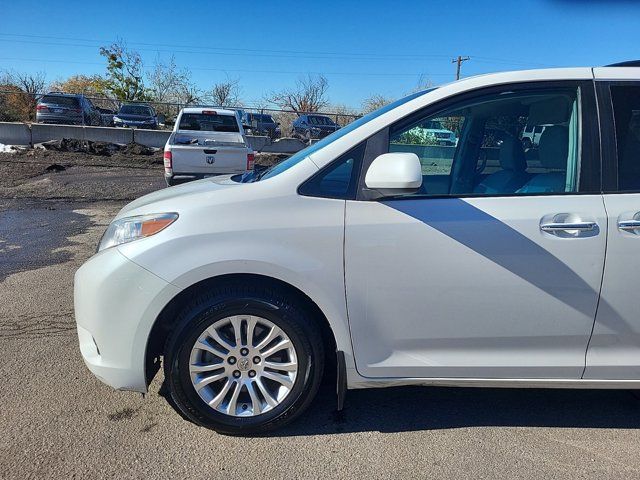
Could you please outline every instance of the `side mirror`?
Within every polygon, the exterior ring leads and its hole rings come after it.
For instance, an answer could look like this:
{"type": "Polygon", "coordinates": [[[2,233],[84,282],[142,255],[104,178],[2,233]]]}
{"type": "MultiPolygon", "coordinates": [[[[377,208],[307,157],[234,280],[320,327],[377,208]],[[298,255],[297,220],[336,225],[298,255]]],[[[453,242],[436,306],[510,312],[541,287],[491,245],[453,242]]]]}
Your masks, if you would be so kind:
{"type": "Polygon", "coordinates": [[[421,187],[423,181],[421,164],[417,155],[413,153],[397,152],[383,154],[374,159],[367,171],[365,178],[365,185],[370,191],[368,196],[373,199],[415,192],[421,187]]]}

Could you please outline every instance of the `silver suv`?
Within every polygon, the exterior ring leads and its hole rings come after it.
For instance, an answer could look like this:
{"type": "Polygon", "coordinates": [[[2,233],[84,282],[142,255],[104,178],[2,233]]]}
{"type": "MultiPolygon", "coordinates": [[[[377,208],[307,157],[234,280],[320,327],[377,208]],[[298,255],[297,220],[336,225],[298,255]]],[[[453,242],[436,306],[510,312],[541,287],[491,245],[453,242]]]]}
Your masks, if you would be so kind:
{"type": "Polygon", "coordinates": [[[48,93],[39,100],[36,109],[36,123],[45,123],[75,125],[91,125],[98,126],[102,124],[100,111],[95,107],[89,99],[80,94],[48,93]]]}

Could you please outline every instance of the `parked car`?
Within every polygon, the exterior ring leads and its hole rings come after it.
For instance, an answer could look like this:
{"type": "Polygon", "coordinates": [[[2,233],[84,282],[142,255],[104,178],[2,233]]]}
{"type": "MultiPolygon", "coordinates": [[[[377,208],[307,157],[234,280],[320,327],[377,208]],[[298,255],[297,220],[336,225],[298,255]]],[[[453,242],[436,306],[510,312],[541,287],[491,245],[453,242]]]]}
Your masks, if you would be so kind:
{"type": "Polygon", "coordinates": [[[83,95],[79,94],[71,94],[52,92],[42,96],[39,100],[36,107],[36,123],[78,125],[101,125],[101,118],[99,110],[94,106],[90,100],[83,95]]]}
{"type": "Polygon", "coordinates": [[[104,126],[113,127],[114,123],[113,119],[116,113],[114,110],[99,107],[97,108],[100,113],[101,117],[101,124],[104,126]]]}
{"type": "Polygon", "coordinates": [[[165,179],[169,186],[189,180],[198,179],[215,175],[245,173],[253,171],[254,152],[247,143],[242,124],[233,110],[205,108],[185,108],[180,113],[165,147],[164,153],[165,179]]]}
{"type": "Polygon", "coordinates": [[[272,139],[276,139],[281,137],[281,133],[280,124],[275,121],[271,115],[268,114],[246,113],[246,123],[251,129],[251,133],[255,135],[262,135],[270,137],[272,139]]]}
{"type": "Polygon", "coordinates": [[[318,139],[323,138],[341,128],[332,120],[326,116],[316,114],[312,115],[305,114],[298,117],[292,124],[292,136],[305,140],[318,139]]]}
{"type": "Polygon", "coordinates": [[[415,127],[412,131],[417,131],[422,134],[428,136],[432,143],[443,146],[455,146],[457,143],[457,139],[454,132],[443,127],[439,120],[435,119],[436,120],[429,120],[415,127]]]}
{"type": "Polygon", "coordinates": [[[157,129],[159,124],[157,115],[155,111],[151,106],[144,104],[129,103],[121,106],[117,113],[113,118],[114,125],[117,127],[124,127],[150,129],[157,129]]]}
{"type": "MultiPolygon", "coordinates": [[[[347,389],[407,385],[640,389],[640,297],[635,292],[640,279],[640,114],[640,62],[637,67],[574,68],[499,73],[474,77],[406,96],[358,120],[277,165],[258,173],[217,177],[146,195],[123,208],[106,230],[96,253],[75,274],[75,311],[81,352],[89,369],[113,388],[145,392],[162,358],[168,395],[180,411],[195,423],[229,434],[256,434],[279,427],[299,416],[312,402],[327,364],[337,365],[338,409],[347,389]],[[430,158],[433,150],[396,141],[413,128],[436,117],[460,125],[459,141],[446,158],[430,158]],[[518,135],[526,124],[546,125],[535,162],[527,161],[518,135]],[[483,163],[483,136],[502,128],[498,160],[492,168],[483,163]]],[[[408,412],[422,405],[401,405],[408,412]]]]}

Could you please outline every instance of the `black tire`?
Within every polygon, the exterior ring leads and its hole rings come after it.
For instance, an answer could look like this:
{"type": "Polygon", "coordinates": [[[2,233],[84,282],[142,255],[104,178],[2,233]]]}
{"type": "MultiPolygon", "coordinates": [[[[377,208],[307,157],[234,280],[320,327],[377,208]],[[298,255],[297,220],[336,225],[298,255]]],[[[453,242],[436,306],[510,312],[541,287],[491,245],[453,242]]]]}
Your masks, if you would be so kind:
{"type": "Polygon", "coordinates": [[[224,434],[237,435],[250,435],[261,434],[283,426],[292,421],[306,409],[313,399],[321,382],[324,365],[324,351],[321,334],[315,321],[300,302],[276,288],[268,285],[236,282],[214,288],[196,298],[182,310],[177,319],[177,325],[168,339],[165,348],[165,360],[164,365],[166,386],[175,405],[187,418],[197,424],[224,434]],[[264,318],[275,324],[285,332],[295,347],[299,368],[293,387],[281,403],[268,412],[249,417],[234,417],[214,410],[200,398],[192,384],[189,371],[189,359],[192,346],[201,333],[216,321],[226,317],[239,314],[254,315],[264,318]]]}

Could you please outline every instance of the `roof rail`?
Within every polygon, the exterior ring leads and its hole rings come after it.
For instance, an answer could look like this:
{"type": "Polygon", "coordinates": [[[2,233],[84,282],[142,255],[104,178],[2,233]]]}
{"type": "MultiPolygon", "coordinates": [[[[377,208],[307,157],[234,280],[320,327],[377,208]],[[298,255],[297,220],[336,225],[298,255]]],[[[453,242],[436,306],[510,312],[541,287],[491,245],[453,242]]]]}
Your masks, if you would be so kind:
{"type": "Polygon", "coordinates": [[[606,65],[604,66],[608,67],[640,67],[640,60],[630,60],[632,61],[627,61],[606,65]]]}

